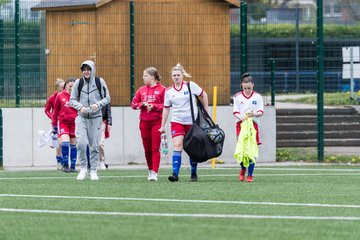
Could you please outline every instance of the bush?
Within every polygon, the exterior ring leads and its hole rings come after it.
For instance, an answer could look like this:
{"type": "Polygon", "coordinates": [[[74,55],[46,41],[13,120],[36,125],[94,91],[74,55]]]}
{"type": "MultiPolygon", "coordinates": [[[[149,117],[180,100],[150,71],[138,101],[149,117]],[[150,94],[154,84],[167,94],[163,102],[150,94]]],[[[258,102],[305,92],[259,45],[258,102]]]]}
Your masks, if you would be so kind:
{"type": "MultiPolygon", "coordinates": [[[[256,38],[294,38],[296,33],[296,29],[294,24],[266,24],[262,25],[248,25],[247,29],[248,33],[248,36],[256,38]]],[[[325,24],[324,27],[324,37],[329,38],[360,38],[360,24],[354,25],[347,25],[325,24]]],[[[316,24],[300,24],[299,27],[299,34],[301,38],[316,38],[316,24]]],[[[231,26],[231,37],[240,37],[240,25],[236,24],[231,26]]]]}

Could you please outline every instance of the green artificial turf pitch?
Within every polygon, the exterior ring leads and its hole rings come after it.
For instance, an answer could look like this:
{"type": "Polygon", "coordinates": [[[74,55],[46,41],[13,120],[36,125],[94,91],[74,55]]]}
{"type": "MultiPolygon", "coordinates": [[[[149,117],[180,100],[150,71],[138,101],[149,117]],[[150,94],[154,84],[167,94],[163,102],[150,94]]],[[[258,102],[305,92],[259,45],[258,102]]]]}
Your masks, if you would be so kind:
{"type": "Polygon", "coordinates": [[[160,169],[158,182],[147,182],[147,169],[122,169],[98,171],[100,181],[76,181],[76,173],[67,174],[57,171],[0,171],[0,240],[13,239],[74,239],[78,240],[87,239],[149,239],[153,240],[218,239],[271,239],[284,240],[356,239],[360,239],[360,165],[315,165],[317,166],[256,167],[254,175],[254,183],[238,182],[239,168],[202,168],[198,170],[199,182],[189,182],[189,169],[185,167],[181,168],[180,181],[173,183],[167,180],[170,169],[160,169]]]}

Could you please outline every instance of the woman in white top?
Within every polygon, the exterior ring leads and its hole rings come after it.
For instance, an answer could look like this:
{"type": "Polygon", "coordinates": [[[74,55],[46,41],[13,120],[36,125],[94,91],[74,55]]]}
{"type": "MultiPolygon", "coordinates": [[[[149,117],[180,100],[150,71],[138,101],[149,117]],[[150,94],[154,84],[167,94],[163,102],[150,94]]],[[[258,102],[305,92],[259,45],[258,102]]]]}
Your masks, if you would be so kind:
{"type": "MultiPolygon", "coordinates": [[[[251,77],[249,73],[244,73],[241,79],[241,83],[242,91],[235,94],[233,98],[234,101],[233,114],[237,120],[236,127],[236,135],[238,139],[241,129],[241,124],[247,117],[251,117],[253,120],[253,124],[256,131],[256,140],[258,145],[262,144],[261,143],[259,133],[259,128],[260,122],[259,118],[263,116],[264,112],[263,100],[261,95],[253,90],[254,84],[253,78],[251,77]]],[[[250,161],[250,164],[248,168],[248,173],[247,182],[252,182],[253,180],[252,176],[255,166],[255,158],[254,161],[250,161]]],[[[246,169],[241,162],[240,164],[241,168],[239,178],[240,181],[244,181],[245,177],[246,169]]]]}
{"type": "MultiPolygon", "coordinates": [[[[193,124],[192,120],[191,111],[189,91],[188,89],[187,82],[182,79],[185,77],[191,77],[180,64],[178,64],[172,68],[171,75],[174,84],[166,90],[165,94],[164,107],[162,115],[162,121],[160,131],[165,133],[165,125],[167,121],[170,110],[172,107],[171,124],[171,132],[173,144],[172,169],[172,175],[168,177],[169,181],[174,182],[179,180],[179,173],[181,165],[181,156],[183,148],[183,141],[185,136],[193,124]]],[[[195,95],[197,96],[204,106],[207,111],[208,109],[208,97],[205,91],[195,83],[190,81],[190,86],[193,102],[196,103],[195,95]]],[[[197,181],[197,163],[190,158],[191,172],[191,181],[197,181]]],[[[193,104],[195,116],[197,116],[197,105],[193,104]]]]}

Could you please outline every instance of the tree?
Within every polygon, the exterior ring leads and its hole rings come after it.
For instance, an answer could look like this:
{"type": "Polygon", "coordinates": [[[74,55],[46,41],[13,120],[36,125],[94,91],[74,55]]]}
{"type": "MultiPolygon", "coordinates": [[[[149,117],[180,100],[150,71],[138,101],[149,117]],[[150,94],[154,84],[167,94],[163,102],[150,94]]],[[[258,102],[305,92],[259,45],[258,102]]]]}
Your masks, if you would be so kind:
{"type": "Polygon", "coordinates": [[[338,0],[339,5],[346,8],[349,12],[350,16],[358,21],[360,20],[360,13],[359,8],[360,4],[360,0],[338,0]]]}
{"type": "Polygon", "coordinates": [[[263,5],[271,7],[286,6],[287,3],[292,1],[294,0],[259,0],[261,1],[257,0],[247,0],[246,2],[249,4],[263,4],[263,5]]]}
{"type": "Polygon", "coordinates": [[[0,0],[0,6],[4,5],[11,2],[13,0],[0,0]]]}

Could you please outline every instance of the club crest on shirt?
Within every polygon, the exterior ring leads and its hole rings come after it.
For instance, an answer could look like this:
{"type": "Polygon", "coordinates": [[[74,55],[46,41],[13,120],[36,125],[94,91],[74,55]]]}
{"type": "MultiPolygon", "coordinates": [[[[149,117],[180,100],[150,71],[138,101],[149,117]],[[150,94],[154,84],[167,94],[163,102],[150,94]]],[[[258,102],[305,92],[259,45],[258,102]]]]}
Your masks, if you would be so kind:
{"type": "Polygon", "coordinates": [[[154,93],[155,94],[160,94],[160,92],[155,90],[154,93]]]}

